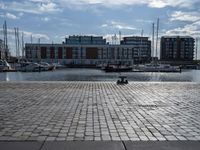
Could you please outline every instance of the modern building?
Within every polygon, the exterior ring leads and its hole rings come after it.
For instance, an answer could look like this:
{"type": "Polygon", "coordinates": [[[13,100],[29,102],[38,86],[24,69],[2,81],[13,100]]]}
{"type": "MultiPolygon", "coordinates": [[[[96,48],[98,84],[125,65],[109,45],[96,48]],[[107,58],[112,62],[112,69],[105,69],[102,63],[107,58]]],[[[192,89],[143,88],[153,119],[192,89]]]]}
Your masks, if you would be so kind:
{"type": "Polygon", "coordinates": [[[194,38],[193,38],[189,36],[163,36],[161,39],[161,50],[160,57],[161,61],[192,61],[194,57],[194,45],[195,41],[194,38]]]}
{"type": "Polygon", "coordinates": [[[106,39],[102,39],[104,38],[100,36],[77,36],[73,35],[75,36],[68,36],[70,37],[65,39],[65,44],[70,45],[105,45],[106,43],[106,39]]]}
{"type": "Polygon", "coordinates": [[[151,43],[147,37],[124,37],[120,45],[109,45],[103,37],[87,36],[69,36],[69,38],[66,38],[65,42],[61,44],[39,44],[37,43],[33,44],[27,43],[25,46],[26,58],[31,61],[38,61],[55,62],[59,62],[63,64],[86,65],[95,65],[111,63],[114,64],[125,64],[130,65],[134,63],[145,62],[149,61],[151,58],[151,43]]]}

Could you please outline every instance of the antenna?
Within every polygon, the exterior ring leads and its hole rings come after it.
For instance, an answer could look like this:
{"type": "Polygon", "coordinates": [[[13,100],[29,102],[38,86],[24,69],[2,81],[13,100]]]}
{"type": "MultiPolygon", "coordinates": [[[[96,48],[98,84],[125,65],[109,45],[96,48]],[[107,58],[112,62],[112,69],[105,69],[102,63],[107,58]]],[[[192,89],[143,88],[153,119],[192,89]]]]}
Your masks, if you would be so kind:
{"type": "Polygon", "coordinates": [[[157,58],[158,48],[158,36],[159,32],[158,34],[159,28],[159,17],[157,20],[157,29],[156,42],[156,56],[157,58]]]}

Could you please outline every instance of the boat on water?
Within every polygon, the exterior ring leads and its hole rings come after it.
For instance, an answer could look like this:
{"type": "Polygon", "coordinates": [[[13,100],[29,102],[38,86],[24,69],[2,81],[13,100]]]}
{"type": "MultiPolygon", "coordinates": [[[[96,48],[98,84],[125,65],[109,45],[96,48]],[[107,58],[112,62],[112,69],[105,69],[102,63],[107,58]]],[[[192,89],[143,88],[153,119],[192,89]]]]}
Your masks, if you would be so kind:
{"type": "Polygon", "coordinates": [[[45,62],[38,62],[40,63],[25,61],[20,61],[19,63],[15,64],[15,68],[17,71],[26,72],[36,72],[47,71],[51,71],[55,69],[55,66],[45,62]]]}
{"type": "Polygon", "coordinates": [[[5,60],[0,60],[0,72],[2,72],[13,71],[13,70],[9,63],[5,60]]]}
{"type": "Polygon", "coordinates": [[[63,69],[67,67],[63,65],[58,62],[56,63],[52,63],[52,65],[53,65],[55,69],[63,69]]]}
{"type": "Polygon", "coordinates": [[[136,71],[141,72],[181,72],[181,68],[177,66],[172,66],[169,64],[165,64],[153,63],[149,63],[151,64],[139,65],[134,67],[133,71],[138,72],[136,71]]]}
{"type": "Polygon", "coordinates": [[[35,72],[48,71],[49,69],[49,67],[42,65],[38,63],[28,62],[23,62],[22,64],[22,61],[16,69],[17,70],[23,72],[35,72]]]}
{"type": "Polygon", "coordinates": [[[115,65],[108,65],[102,68],[102,70],[104,70],[106,72],[128,72],[132,71],[133,68],[130,66],[115,65]]]}
{"type": "Polygon", "coordinates": [[[47,68],[45,70],[51,71],[56,69],[56,66],[52,64],[50,64],[46,62],[41,62],[39,63],[42,67],[47,68]]]}

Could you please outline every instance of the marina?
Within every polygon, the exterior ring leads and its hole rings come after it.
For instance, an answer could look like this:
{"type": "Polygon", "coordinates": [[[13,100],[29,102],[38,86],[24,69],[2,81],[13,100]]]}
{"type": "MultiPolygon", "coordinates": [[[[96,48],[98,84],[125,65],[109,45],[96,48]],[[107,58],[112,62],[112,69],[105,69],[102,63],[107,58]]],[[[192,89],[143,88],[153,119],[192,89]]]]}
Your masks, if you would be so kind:
{"type": "Polygon", "coordinates": [[[200,15],[200,0],[180,0],[176,1],[170,0],[128,0],[122,1],[116,0],[7,0],[0,0],[0,107],[0,150],[200,150],[200,15]]]}

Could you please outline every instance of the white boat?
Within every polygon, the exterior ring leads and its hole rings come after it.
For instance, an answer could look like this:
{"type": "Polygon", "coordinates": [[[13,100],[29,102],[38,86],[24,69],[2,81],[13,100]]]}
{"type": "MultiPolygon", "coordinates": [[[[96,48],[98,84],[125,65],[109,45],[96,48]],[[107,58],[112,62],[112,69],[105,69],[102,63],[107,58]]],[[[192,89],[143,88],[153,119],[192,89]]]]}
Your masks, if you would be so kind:
{"type": "Polygon", "coordinates": [[[136,70],[143,72],[181,72],[181,71],[180,67],[174,66],[169,65],[171,64],[165,64],[153,63],[149,63],[151,64],[140,65],[135,67],[136,70]]]}
{"type": "Polygon", "coordinates": [[[62,66],[59,62],[57,63],[52,63],[53,66],[57,69],[63,69],[67,67],[63,65],[62,66]]]}
{"type": "Polygon", "coordinates": [[[52,64],[50,65],[49,63],[45,62],[41,62],[39,63],[42,67],[47,68],[45,69],[50,71],[51,70],[55,70],[56,66],[52,64]]]}
{"type": "Polygon", "coordinates": [[[22,62],[24,63],[20,63],[20,68],[19,66],[17,70],[19,71],[26,72],[37,72],[44,71],[48,71],[48,67],[46,67],[37,63],[29,62],[22,62]]]}
{"type": "Polygon", "coordinates": [[[12,70],[12,69],[9,63],[5,60],[0,60],[0,72],[8,71],[12,70]]]}

